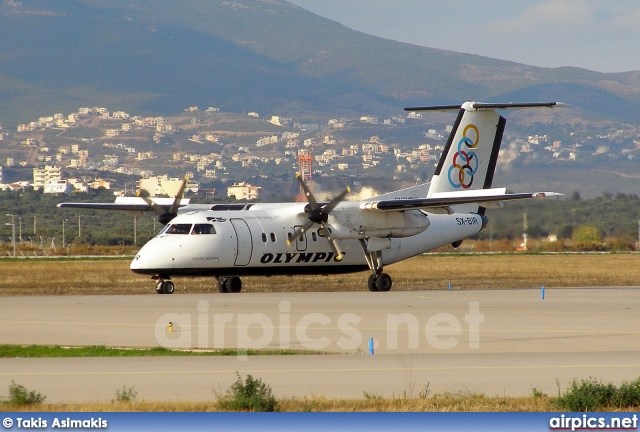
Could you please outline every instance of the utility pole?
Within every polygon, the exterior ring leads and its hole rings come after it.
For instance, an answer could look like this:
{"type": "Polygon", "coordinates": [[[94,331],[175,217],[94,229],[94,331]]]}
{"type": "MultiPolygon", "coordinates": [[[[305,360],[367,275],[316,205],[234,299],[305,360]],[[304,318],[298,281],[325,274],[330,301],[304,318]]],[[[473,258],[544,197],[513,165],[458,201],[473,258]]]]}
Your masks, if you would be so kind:
{"type": "Polygon", "coordinates": [[[526,212],[524,213],[523,214],[523,250],[527,251],[527,244],[528,236],[527,231],[528,225],[527,220],[527,216],[526,212]]]}
{"type": "Polygon", "coordinates": [[[4,225],[11,225],[12,227],[12,239],[13,251],[13,255],[15,258],[16,254],[16,247],[15,230],[15,226],[14,215],[12,214],[6,214],[6,216],[11,216],[12,223],[7,223],[4,225]]]}

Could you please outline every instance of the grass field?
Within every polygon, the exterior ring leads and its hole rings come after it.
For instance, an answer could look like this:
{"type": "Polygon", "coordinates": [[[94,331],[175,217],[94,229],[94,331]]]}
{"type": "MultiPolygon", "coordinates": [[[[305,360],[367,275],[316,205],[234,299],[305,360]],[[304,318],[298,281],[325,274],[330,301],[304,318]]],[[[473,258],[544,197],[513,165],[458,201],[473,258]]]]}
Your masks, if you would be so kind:
{"type": "MultiPolygon", "coordinates": [[[[279,411],[290,412],[450,412],[539,412],[560,411],[555,398],[544,395],[520,398],[500,397],[489,397],[474,394],[462,395],[445,394],[425,397],[407,397],[403,395],[390,399],[381,398],[374,395],[367,395],[360,399],[331,399],[318,396],[295,399],[278,399],[279,411]]],[[[159,403],[140,401],[128,403],[61,404],[51,404],[16,406],[1,406],[6,411],[71,412],[212,412],[220,411],[212,393],[212,402],[185,402],[159,403]]]]}
{"type": "Polygon", "coordinates": [[[0,344],[0,358],[28,358],[75,357],[148,357],[171,356],[229,356],[248,355],[252,356],[259,355],[318,355],[324,353],[317,351],[281,349],[265,350],[255,350],[249,349],[245,350],[233,349],[205,350],[173,350],[161,347],[142,349],[116,348],[101,346],[71,347],[31,345],[25,346],[0,344]]]}
{"type": "MultiPolygon", "coordinates": [[[[391,275],[394,281],[393,290],[446,289],[450,281],[453,289],[528,288],[541,287],[639,286],[640,254],[528,254],[506,253],[502,254],[426,254],[385,267],[385,271],[391,275]]],[[[146,277],[132,273],[129,269],[130,258],[90,259],[15,259],[3,258],[0,262],[0,296],[19,295],[146,294],[155,293],[154,282],[146,277]]],[[[365,291],[368,272],[347,275],[278,277],[243,277],[243,292],[344,291],[365,291]]],[[[212,278],[175,278],[176,293],[192,293],[217,292],[216,280],[212,278]]]]}

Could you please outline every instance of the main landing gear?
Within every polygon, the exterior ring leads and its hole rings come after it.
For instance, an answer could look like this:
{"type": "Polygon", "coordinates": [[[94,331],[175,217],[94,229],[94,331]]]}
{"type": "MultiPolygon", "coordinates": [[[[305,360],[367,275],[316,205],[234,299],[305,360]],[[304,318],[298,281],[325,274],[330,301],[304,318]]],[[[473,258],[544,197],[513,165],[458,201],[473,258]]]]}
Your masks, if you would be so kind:
{"type": "Polygon", "coordinates": [[[386,273],[374,273],[369,276],[368,283],[368,287],[371,292],[386,292],[391,290],[392,284],[392,280],[390,276],[386,273]]]}
{"type": "Polygon", "coordinates": [[[220,293],[239,293],[242,288],[242,282],[239,276],[231,276],[229,277],[217,277],[218,289],[220,293]]]}
{"type": "Polygon", "coordinates": [[[366,240],[360,240],[369,267],[372,272],[368,279],[368,287],[371,292],[387,292],[391,290],[392,284],[391,276],[383,272],[383,268],[382,251],[368,251],[366,240]]]}

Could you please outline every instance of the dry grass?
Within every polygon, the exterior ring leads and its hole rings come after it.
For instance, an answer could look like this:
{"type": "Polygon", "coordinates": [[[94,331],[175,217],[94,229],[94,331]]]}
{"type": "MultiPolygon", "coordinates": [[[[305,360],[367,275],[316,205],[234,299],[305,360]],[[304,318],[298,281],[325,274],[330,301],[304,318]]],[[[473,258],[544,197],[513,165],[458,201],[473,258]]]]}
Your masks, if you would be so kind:
{"type": "MultiPolygon", "coordinates": [[[[557,410],[555,399],[544,396],[519,398],[501,397],[488,397],[481,395],[455,395],[447,394],[424,398],[398,398],[388,399],[378,398],[348,399],[330,399],[320,396],[279,400],[278,405],[280,411],[289,412],[449,412],[545,412],[557,410]]],[[[219,412],[217,401],[213,400],[209,402],[149,402],[143,401],[127,403],[62,404],[49,404],[25,406],[2,406],[5,411],[71,412],[219,412]]]]}
{"type": "MultiPolygon", "coordinates": [[[[429,254],[416,257],[384,268],[394,279],[394,290],[433,289],[445,289],[450,281],[454,289],[495,288],[533,288],[543,285],[549,287],[621,286],[638,286],[637,270],[640,266],[640,254],[473,254],[457,255],[429,254]]],[[[133,274],[128,268],[130,259],[107,259],[84,259],[62,260],[40,259],[2,259],[0,267],[0,295],[134,294],[155,294],[154,283],[145,276],[133,274]]],[[[243,278],[245,292],[338,291],[365,291],[368,272],[347,275],[279,277],[249,277],[243,278]]],[[[217,286],[214,278],[176,278],[177,291],[190,293],[217,292],[217,286]]]]}

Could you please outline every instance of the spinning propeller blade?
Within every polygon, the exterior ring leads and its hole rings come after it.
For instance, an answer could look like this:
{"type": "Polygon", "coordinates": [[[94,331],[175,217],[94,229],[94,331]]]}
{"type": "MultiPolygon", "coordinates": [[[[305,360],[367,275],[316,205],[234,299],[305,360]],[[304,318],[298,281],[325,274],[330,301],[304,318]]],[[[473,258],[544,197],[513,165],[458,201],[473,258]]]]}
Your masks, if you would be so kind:
{"type": "Polygon", "coordinates": [[[296,176],[301,186],[310,205],[311,210],[308,216],[308,221],[300,228],[295,231],[291,239],[287,239],[287,245],[290,246],[292,241],[300,236],[310,229],[315,224],[320,224],[326,234],[327,241],[335,254],[335,259],[338,261],[342,260],[343,256],[336,241],[331,234],[330,230],[326,225],[330,213],[350,192],[350,188],[347,186],[344,191],[334,198],[327,204],[323,205],[319,205],[308,185],[304,181],[300,173],[297,173],[296,176]]]}
{"type": "Polygon", "coordinates": [[[137,196],[141,197],[150,207],[154,212],[158,214],[158,221],[164,225],[168,224],[171,220],[177,216],[177,213],[187,185],[187,178],[185,177],[182,183],[169,211],[167,211],[161,206],[153,201],[150,197],[149,192],[143,189],[137,192],[137,196]]]}

